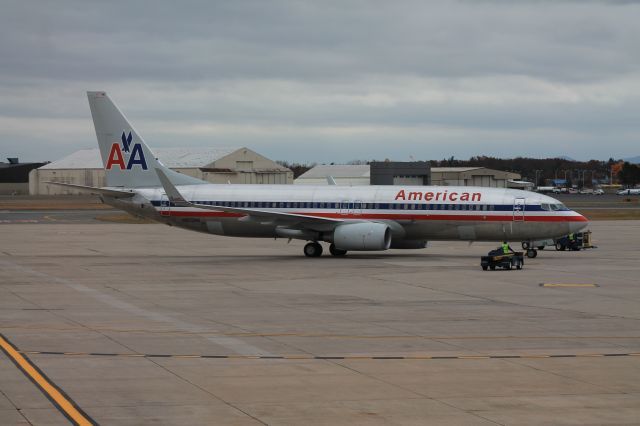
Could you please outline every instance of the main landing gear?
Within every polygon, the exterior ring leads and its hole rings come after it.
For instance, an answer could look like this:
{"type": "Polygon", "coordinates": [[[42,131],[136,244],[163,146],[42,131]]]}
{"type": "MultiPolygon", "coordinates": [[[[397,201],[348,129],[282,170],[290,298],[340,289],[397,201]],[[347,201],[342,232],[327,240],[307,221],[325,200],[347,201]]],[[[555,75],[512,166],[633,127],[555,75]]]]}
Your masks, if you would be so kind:
{"type": "MultiPolygon", "coordinates": [[[[531,243],[527,241],[523,242],[522,243],[522,248],[526,250],[526,256],[529,258],[533,258],[537,257],[537,250],[533,247],[531,243]]],[[[543,245],[542,247],[538,247],[539,249],[543,249],[544,247],[543,245]]]]}
{"type": "Polygon", "coordinates": [[[321,245],[319,243],[315,242],[310,242],[305,245],[303,250],[306,257],[318,257],[322,255],[323,249],[321,245]]]}
{"type": "MultiPolygon", "coordinates": [[[[305,245],[303,250],[306,257],[318,257],[322,255],[323,251],[323,246],[316,242],[310,242],[305,245]]],[[[329,250],[332,256],[343,256],[347,254],[347,250],[339,249],[333,243],[329,246],[329,250]]]]}
{"type": "Polygon", "coordinates": [[[334,256],[342,256],[346,255],[347,251],[347,250],[340,249],[338,248],[332,243],[329,248],[330,253],[334,256]]]}

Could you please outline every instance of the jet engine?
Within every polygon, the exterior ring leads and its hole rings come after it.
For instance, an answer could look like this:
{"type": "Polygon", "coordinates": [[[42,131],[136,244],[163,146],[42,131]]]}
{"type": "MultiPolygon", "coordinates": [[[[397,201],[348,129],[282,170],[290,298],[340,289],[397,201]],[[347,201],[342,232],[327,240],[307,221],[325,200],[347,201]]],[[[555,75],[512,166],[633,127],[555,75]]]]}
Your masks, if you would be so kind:
{"type": "Polygon", "coordinates": [[[391,229],[386,224],[370,222],[355,223],[339,225],[334,231],[333,236],[333,244],[339,249],[357,251],[367,251],[386,250],[390,248],[391,244],[391,229]]]}

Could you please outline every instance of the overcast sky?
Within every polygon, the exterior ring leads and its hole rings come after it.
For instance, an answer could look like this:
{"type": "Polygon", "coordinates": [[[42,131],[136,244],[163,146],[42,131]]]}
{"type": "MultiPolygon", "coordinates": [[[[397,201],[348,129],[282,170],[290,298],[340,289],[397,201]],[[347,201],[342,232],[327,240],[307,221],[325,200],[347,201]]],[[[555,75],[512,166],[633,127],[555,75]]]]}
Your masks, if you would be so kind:
{"type": "Polygon", "coordinates": [[[3,1],[0,17],[0,157],[18,156],[23,160],[55,160],[78,149],[97,146],[85,91],[106,90],[151,147],[247,146],[271,158],[305,162],[343,162],[355,159],[439,159],[452,156],[465,159],[475,155],[592,158],[640,156],[640,2],[631,1],[326,1],[103,1],[3,1]]]}

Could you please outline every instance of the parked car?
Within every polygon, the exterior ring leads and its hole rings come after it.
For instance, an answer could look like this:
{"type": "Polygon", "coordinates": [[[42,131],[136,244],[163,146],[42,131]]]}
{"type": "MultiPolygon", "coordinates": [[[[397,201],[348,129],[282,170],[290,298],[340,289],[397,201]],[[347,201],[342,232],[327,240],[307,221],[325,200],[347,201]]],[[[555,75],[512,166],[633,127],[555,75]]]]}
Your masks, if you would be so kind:
{"type": "Polygon", "coordinates": [[[605,193],[603,189],[599,188],[597,190],[596,188],[593,192],[594,195],[604,195],[605,193]]]}

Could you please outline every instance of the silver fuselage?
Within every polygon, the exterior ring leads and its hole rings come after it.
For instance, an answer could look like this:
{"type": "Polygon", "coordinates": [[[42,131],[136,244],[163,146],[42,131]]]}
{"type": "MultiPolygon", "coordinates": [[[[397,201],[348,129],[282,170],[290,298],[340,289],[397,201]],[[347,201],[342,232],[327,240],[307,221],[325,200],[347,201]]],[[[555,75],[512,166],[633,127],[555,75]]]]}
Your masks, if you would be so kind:
{"type": "MultiPolygon", "coordinates": [[[[247,185],[210,185],[180,185],[179,190],[188,201],[199,204],[226,206],[340,219],[346,223],[368,221],[385,223],[391,228],[394,240],[527,241],[558,237],[584,228],[589,223],[585,217],[565,207],[558,201],[548,196],[532,192],[500,188],[432,186],[407,187],[401,186],[361,186],[355,187],[333,186],[247,185]]],[[[135,197],[125,200],[117,200],[104,197],[105,202],[133,213],[172,225],[202,232],[237,237],[277,237],[278,220],[255,220],[245,214],[206,210],[189,207],[177,207],[169,202],[162,188],[137,188],[135,197]]]]}

